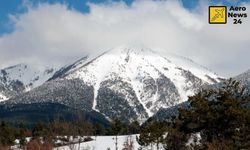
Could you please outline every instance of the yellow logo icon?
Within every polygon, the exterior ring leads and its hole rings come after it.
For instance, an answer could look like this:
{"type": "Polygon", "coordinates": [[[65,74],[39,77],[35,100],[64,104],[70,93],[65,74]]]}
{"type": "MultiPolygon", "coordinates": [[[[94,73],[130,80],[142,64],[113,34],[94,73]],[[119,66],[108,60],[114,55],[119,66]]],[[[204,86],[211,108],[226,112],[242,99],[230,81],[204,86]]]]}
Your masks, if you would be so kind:
{"type": "Polygon", "coordinates": [[[227,7],[225,6],[209,6],[209,23],[212,24],[226,24],[227,22],[227,7]]]}

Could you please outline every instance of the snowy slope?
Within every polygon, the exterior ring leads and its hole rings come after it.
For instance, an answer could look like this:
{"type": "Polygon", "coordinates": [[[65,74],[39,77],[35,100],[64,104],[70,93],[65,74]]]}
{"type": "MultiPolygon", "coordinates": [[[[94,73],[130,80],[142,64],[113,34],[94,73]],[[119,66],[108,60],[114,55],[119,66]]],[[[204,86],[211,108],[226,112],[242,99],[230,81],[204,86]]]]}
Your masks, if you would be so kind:
{"type": "Polygon", "coordinates": [[[13,66],[0,70],[0,100],[6,100],[11,97],[19,94],[25,92],[29,91],[34,88],[41,85],[51,77],[56,72],[55,68],[52,68],[46,67],[43,69],[37,69],[40,67],[32,67],[31,65],[23,64],[20,64],[13,66]]]}
{"type": "MultiPolygon", "coordinates": [[[[93,141],[85,142],[81,143],[79,149],[79,144],[75,144],[70,146],[63,146],[55,148],[53,149],[56,150],[69,150],[73,148],[75,149],[94,150],[106,150],[109,148],[110,150],[114,150],[116,149],[115,144],[115,136],[98,136],[94,137],[94,136],[90,138],[92,138],[94,139],[93,141]]],[[[135,150],[136,150],[140,147],[136,140],[136,135],[133,135],[129,136],[118,136],[117,144],[118,150],[122,150],[124,147],[123,143],[127,141],[127,138],[129,138],[129,140],[133,141],[133,145],[135,150]]]]}
{"type": "MultiPolygon", "coordinates": [[[[123,107],[132,107],[134,115],[143,120],[149,116],[151,116],[161,108],[167,108],[176,104],[186,101],[188,96],[193,94],[199,87],[205,84],[211,84],[219,82],[221,77],[189,59],[172,54],[164,55],[157,53],[153,50],[146,48],[125,46],[121,46],[116,48],[112,49],[93,59],[84,59],[84,62],[80,61],[81,63],[77,62],[72,69],[68,68],[66,70],[61,70],[61,75],[55,77],[63,79],[74,79],[78,78],[82,80],[86,83],[94,87],[94,92],[93,109],[101,112],[110,117],[116,117],[114,116],[120,113],[127,113],[122,111],[123,107]],[[117,114],[108,114],[109,110],[113,111],[117,114]],[[122,107],[117,107],[122,103],[124,103],[122,107]],[[125,99],[118,99],[122,97],[125,99]]],[[[131,114],[131,110],[126,112],[131,114]]]]}
{"type": "Polygon", "coordinates": [[[233,78],[241,82],[241,84],[243,84],[248,90],[250,93],[250,70],[247,70],[247,71],[233,78]]]}
{"type": "Polygon", "coordinates": [[[1,93],[0,94],[0,102],[3,101],[7,100],[7,97],[1,93]]]}
{"type": "MultiPolygon", "coordinates": [[[[49,78],[54,74],[55,70],[55,68],[50,68],[40,69],[30,66],[26,64],[21,64],[14,66],[3,69],[7,75],[6,78],[6,82],[7,84],[14,80],[18,80],[24,84],[26,88],[26,90],[29,90],[30,88],[34,88],[44,83],[49,78]]],[[[0,75],[3,76],[3,74],[0,75]]]]}
{"type": "Polygon", "coordinates": [[[202,86],[220,82],[222,78],[204,67],[187,58],[171,54],[162,54],[155,50],[143,47],[120,46],[107,51],[99,55],[86,56],[79,60],[56,71],[52,70],[35,70],[26,65],[20,65],[8,68],[1,72],[0,77],[0,92],[2,95],[2,99],[6,99],[12,87],[18,87],[19,90],[30,91],[20,94],[14,98],[8,100],[8,103],[16,104],[21,103],[42,103],[51,102],[63,104],[71,107],[75,105],[79,108],[87,111],[92,110],[98,111],[108,118],[118,118],[124,121],[130,122],[136,120],[140,122],[144,122],[148,118],[156,113],[161,109],[165,109],[186,101],[189,95],[192,95],[202,86]],[[20,86],[11,86],[5,90],[1,90],[1,84],[8,85],[12,85],[12,81],[21,81],[14,84],[20,86]],[[32,88],[40,86],[34,89],[32,88]]]}
{"type": "MultiPolygon", "coordinates": [[[[67,145],[54,148],[54,150],[73,150],[71,149],[79,150],[77,149],[84,150],[116,150],[116,143],[115,145],[116,139],[115,141],[116,137],[114,136],[93,136],[90,138],[94,139],[93,141],[83,142],[79,144],[78,142],[77,144],[78,139],[72,140],[77,142],[76,143],[76,144],[67,145]]],[[[145,150],[156,150],[158,145],[154,144],[147,146],[140,146],[137,141],[135,137],[140,135],[119,135],[121,136],[117,136],[117,149],[120,150],[126,150],[126,146],[124,145],[132,145],[133,148],[131,149],[136,150],[140,150],[138,149],[145,150]]],[[[158,146],[158,150],[164,150],[164,148],[161,143],[158,146]]]]}

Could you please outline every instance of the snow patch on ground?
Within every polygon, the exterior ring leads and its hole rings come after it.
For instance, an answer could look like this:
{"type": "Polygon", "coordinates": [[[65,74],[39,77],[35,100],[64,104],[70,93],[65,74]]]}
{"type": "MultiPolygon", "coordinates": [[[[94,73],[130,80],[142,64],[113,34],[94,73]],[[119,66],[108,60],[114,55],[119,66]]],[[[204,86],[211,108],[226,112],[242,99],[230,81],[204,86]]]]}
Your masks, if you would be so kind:
{"type": "MultiPolygon", "coordinates": [[[[112,150],[116,150],[115,141],[115,136],[92,136],[91,138],[95,139],[92,141],[80,143],[80,150],[112,150]]],[[[127,140],[127,138],[131,138],[131,139],[134,143],[134,149],[138,149],[140,147],[138,143],[136,141],[136,135],[129,136],[125,135],[126,136],[118,136],[117,141],[118,150],[122,150],[123,147],[124,149],[124,144],[127,140]]],[[[79,144],[73,144],[75,145],[68,146],[64,146],[56,148],[53,149],[55,150],[71,150],[72,146],[73,148],[78,150],[79,148],[79,144]]]]}

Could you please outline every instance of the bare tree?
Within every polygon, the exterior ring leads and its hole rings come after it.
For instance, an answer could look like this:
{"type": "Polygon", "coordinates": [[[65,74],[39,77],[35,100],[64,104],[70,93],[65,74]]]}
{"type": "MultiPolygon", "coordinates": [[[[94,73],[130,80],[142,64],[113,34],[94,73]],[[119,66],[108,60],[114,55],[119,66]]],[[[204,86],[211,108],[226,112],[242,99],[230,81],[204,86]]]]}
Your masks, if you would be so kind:
{"type": "Polygon", "coordinates": [[[76,144],[74,142],[70,142],[68,146],[70,150],[76,150],[76,144]]]}
{"type": "Polygon", "coordinates": [[[124,148],[121,150],[133,150],[134,148],[134,142],[131,135],[130,135],[126,137],[126,140],[123,145],[124,145],[124,148]]]}

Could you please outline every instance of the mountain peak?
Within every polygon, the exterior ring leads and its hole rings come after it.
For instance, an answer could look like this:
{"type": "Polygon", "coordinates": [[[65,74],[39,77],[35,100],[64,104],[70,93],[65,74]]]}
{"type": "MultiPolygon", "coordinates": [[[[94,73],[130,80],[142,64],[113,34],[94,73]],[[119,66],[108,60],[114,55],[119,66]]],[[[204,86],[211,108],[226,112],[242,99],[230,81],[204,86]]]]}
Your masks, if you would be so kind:
{"type": "Polygon", "coordinates": [[[238,75],[235,77],[233,78],[241,82],[241,84],[245,86],[248,90],[250,93],[250,69],[244,72],[239,75],[238,75]]]}
{"type": "Polygon", "coordinates": [[[79,62],[79,61],[59,72],[60,76],[54,77],[64,79],[80,79],[87,84],[94,87],[94,97],[92,109],[102,112],[109,111],[102,107],[101,101],[104,99],[108,102],[110,98],[103,96],[109,93],[112,95],[115,93],[124,97],[130,107],[138,106],[134,113],[139,114],[138,118],[144,118],[152,115],[161,108],[166,108],[184,101],[186,101],[188,96],[193,94],[199,87],[205,84],[210,84],[220,82],[219,77],[214,73],[188,59],[174,55],[163,55],[149,48],[138,46],[123,45],[111,49],[94,58],[88,57],[79,62]],[[139,113],[142,109],[146,113],[139,113]]]}
{"type": "Polygon", "coordinates": [[[148,54],[154,52],[149,48],[139,45],[122,45],[117,47],[116,47],[108,51],[107,53],[116,54],[127,54],[127,55],[131,54],[135,54],[137,55],[142,54],[146,55],[144,54],[148,54]]]}
{"type": "Polygon", "coordinates": [[[45,68],[34,67],[30,65],[23,63],[21,63],[16,65],[8,67],[5,68],[0,70],[0,95],[0,100],[7,100],[7,99],[16,95],[20,93],[28,91],[36,87],[41,85],[45,82],[55,73],[56,69],[51,67],[43,67],[45,68]]]}
{"type": "Polygon", "coordinates": [[[122,45],[111,49],[97,56],[88,55],[77,61],[58,70],[49,81],[29,92],[23,96],[13,100],[16,103],[30,103],[34,101],[51,102],[56,102],[69,105],[75,108],[76,103],[78,108],[97,111],[110,118],[119,118],[128,121],[137,120],[142,122],[162,108],[167,108],[188,100],[188,96],[192,95],[203,85],[220,82],[220,77],[193,61],[176,55],[168,54],[163,54],[156,50],[141,46],[122,45]],[[89,90],[84,92],[87,88],[89,90]]]}

